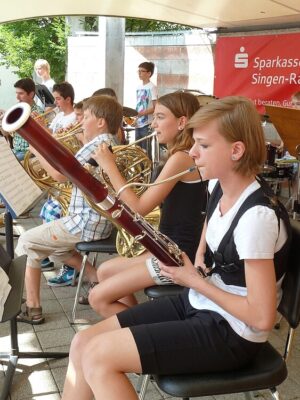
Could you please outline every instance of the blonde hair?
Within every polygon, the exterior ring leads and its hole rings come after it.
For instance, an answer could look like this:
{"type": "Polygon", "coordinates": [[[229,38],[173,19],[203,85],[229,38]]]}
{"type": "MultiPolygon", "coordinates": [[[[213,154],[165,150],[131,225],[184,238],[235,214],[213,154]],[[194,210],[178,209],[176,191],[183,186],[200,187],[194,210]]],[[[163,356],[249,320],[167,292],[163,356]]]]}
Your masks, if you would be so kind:
{"type": "Polygon", "coordinates": [[[43,59],[40,59],[36,60],[36,61],[34,65],[34,69],[36,70],[38,68],[44,68],[48,73],[49,75],[50,73],[50,65],[47,60],[43,59]]]}
{"type": "Polygon", "coordinates": [[[83,111],[88,110],[90,111],[90,113],[98,118],[104,118],[106,122],[108,130],[108,133],[117,134],[122,122],[123,116],[123,110],[122,106],[118,103],[116,99],[110,96],[106,95],[101,95],[97,96],[93,96],[84,101],[83,102],[83,111]]]}
{"type": "MultiPolygon", "coordinates": [[[[200,107],[199,103],[197,99],[193,94],[186,92],[181,92],[177,91],[163,96],[157,99],[157,103],[161,104],[170,110],[173,115],[177,118],[184,116],[189,120],[200,107]]],[[[172,144],[168,146],[168,149],[170,156],[178,151],[190,150],[194,142],[192,136],[192,131],[186,127],[182,131],[178,131],[178,134],[172,144]]]]}
{"type": "Polygon", "coordinates": [[[219,134],[223,136],[228,142],[233,143],[239,141],[243,142],[245,149],[244,153],[240,160],[236,161],[234,165],[235,171],[243,175],[248,175],[257,174],[260,170],[266,159],[266,150],[264,134],[262,129],[260,117],[253,103],[247,98],[239,96],[231,96],[216,100],[201,108],[188,122],[187,127],[192,129],[204,127],[213,121],[217,121],[218,130],[219,134]]]}

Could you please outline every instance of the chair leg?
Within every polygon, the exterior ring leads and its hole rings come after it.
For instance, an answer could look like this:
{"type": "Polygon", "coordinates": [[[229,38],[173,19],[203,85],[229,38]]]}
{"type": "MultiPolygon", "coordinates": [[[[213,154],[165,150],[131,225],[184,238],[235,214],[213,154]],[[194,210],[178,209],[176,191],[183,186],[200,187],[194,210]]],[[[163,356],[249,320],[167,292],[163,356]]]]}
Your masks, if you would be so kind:
{"type": "MultiPolygon", "coordinates": [[[[0,396],[0,400],[6,400],[10,397],[9,396],[10,389],[12,385],[13,379],[17,365],[18,360],[18,356],[16,355],[9,355],[9,361],[8,368],[6,372],[5,378],[2,390],[0,396]]],[[[3,358],[2,355],[1,358],[3,358]]]]}
{"type": "Polygon", "coordinates": [[[143,378],[139,393],[139,400],[144,400],[146,393],[147,388],[150,380],[150,375],[144,375],[143,378]]]}
{"type": "Polygon", "coordinates": [[[72,311],[72,323],[75,324],[79,322],[76,322],[76,312],[81,289],[87,260],[88,258],[89,253],[85,253],[85,254],[82,261],[77,287],[75,297],[74,303],[72,311]]]}
{"type": "Polygon", "coordinates": [[[19,358],[62,358],[70,356],[68,352],[45,352],[41,351],[37,352],[23,352],[19,351],[18,338],[17,322],[16,317],[10,320],[10,328],[11,348],[11,352],[5,354],[0,352],[0,359],[6,358],[9,360],[8,367],[5,378],[3,387],[0,396],[0,400],[7,400],[9,397],[9,393],[12,385],[13,379],[19,358]]]}
{"type": "Polygon", "coordinates": [[[272,388],[270,389],[272,397],[274,400],[280,400],[280,396],[279,393],[276,388],[272,388]]]}
{"type": "Polygon", "coordinates": [[[93,259],[92,262],[92,266],[96,269],[97,269],[96,266],[98,255],[100,253],[94,253],[93,259]]]}

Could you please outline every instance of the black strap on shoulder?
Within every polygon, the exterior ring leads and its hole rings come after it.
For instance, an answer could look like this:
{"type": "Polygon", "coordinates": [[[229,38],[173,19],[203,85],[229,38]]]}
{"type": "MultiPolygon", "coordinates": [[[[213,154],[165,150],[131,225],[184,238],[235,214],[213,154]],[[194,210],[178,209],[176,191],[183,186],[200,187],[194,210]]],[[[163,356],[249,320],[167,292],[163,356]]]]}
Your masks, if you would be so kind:
{"type": "Polygon", "coordinates": [[[207,209],[207,215],[206,213],[207,222],[208,222],[217,206],[223,194],[219,181],[217,181],[217,182],[211,194],[210,193],[207,209]]]}
{"type": "Polygon", "coordinates": [[[268,197],[266,197],[264,192],[263,192],[262,188],[259,188],[251,194],[244,202],[239,209],[234,218],[228,230],[219,244],[217,252],[219,253],[223,253],[225,248],[231,237],[241,217],[246,211],[254,206],[259,205],[269,206],[270,205],[270,201],[268,197]]]}
{"type": "MultiPolygon", "coordinates": [[[[215,266],[214,273],[219,266],[222,266],[222,271],[227,272],[233,272],[239,268],[239,263],[237,259],[236,262],[226,263],[224,257],[226,246],[228,245],[232,238],[233,233],[241,217],[246,211],[254,206],[261,205],[273,208],[276,214],[278,221],[278,233],[280,226],[280,217],[284,220],[286,226],[289,226],[288,216],[286,211],[282,204],[277,199],[272,190],[263,178],[257,176],[257,180],[260,185],[260,187],[247,198],[238,211],[233,220],[228,230],[222,239],[217,250],[213,254],[208,245],[205,257],[207,264],[210,268],[214,262],[215,266]]],[[[222,190],[219,181],[212,192],[208,208],[207,222],[212,215],[222,195],[222,190]]]]}

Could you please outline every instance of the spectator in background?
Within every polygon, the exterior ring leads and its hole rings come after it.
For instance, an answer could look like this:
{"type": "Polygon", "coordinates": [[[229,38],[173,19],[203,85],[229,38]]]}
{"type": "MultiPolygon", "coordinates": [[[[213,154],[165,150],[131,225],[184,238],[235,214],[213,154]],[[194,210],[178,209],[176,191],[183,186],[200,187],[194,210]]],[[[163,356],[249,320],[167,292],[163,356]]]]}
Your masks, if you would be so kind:
{"type": "MultiPolygon", "coordinates": [[[[151,62],[144,62],[138,65],[138,71],[139,79],[143,82],[137,88],[136,93],[136,97],[137,101],[136,105],[136,109],[138,113],[138,117],[136,121],[135,140],[140,139],[148,135],[148,133],[152,120],[152,116],[154,111],[155,103],[157,99],[157,88],[150,80],[150,79],[154,72],[155,65],[151,62]]],[[[138,144],[147,151],[149,147],[145,141],[143,141],[138,144]]],[[[150,152],[149,150],[147,155],[151,156],[150,152]]]]}
{"type": "Polygon", "coordinates": [[[41,80],[41,84],[46,86],[48,90],[52,93],[53,91],[53,87],[55,83],[55,81],[51,78],[50,73],[50,66],[47,60],[43,59],[39,59],[35,62],[34,67],[34,69],[36,73],[36,74],[41,80]]]}

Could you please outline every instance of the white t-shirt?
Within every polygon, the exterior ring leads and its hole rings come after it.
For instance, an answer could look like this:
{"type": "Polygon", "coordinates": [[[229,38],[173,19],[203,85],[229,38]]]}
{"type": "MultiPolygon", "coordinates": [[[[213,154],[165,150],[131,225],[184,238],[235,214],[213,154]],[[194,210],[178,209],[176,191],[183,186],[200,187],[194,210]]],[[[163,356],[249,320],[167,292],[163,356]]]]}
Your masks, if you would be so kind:
{"type": "Polygon", "coordinates": [[[49,124],[49,129],[53,131],[51,132],[54,133],[59,130],[62,129],[63,129],[76,122],[76,116],[74,112],[73,112],[70,114],[66,115],[62,112],[59,112],[52,121],[50,125],[49,124]]]}
{"type": "MultiPolygon", "coordinates": [[[[287,231],[282,220],[278,236],[278,220],[275,212],[271,208],[259,205],[248,209],[241,217],[233,233],[236,249],[240,259],[274,259],[274,253],[280,250],[286,241],[287,237],[287,231]]],[[[228,230],[237,212],[247,197],[260,187],[259,183],[255,181],[246,188],[232,208],[222,216],[220,212],[219,206],[216,207],[208,223],[206,235],[206,240],[212,252],[218,249],[219,244],[228,230]]],[[[234,331],[242,337],[253,342],[263,342],[267,339],[269,331],[260,331],[247,325],[233,316],[209,299],[192,289],[189,290],[189,300],[192,306],[197,309],[203,309],[215,311],[224,317],[231,326],[234,331]]],[[[247,288],[231,285],[226,285],[222,280],[219,274],[214,274],[207,278],[212,284],[227,292],[243,296],[247,296],[247,288]]],[[[282,279],[277,284],[277,299],[278,305],[281,298],[282,293],[280,288],[282,279]]]]}
{"type": "Polygon", "coordinates": [[[50,79],[47,80],[42,82],[42,84],[46,86],[51,93],[53,92],[53,87],[55,83],[55,81],[54,80],[50,78],[50,79]]]}
{"type": "MultiPolygon", "coordinates": [[[[136,92],[136,96],[137,102],[136,109],[138,112],[146,110],[153,107],[153,100],[157,100],[157,88],[151,81],[144,85],[139,85],[137,88],[136,92]]],[[[147,115],[144,115],[138,118],[136,123],[136,127],[139,128],[151,124],[153,117],[152,113],[147,115]]]]}

